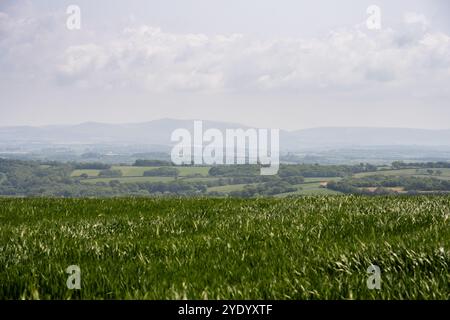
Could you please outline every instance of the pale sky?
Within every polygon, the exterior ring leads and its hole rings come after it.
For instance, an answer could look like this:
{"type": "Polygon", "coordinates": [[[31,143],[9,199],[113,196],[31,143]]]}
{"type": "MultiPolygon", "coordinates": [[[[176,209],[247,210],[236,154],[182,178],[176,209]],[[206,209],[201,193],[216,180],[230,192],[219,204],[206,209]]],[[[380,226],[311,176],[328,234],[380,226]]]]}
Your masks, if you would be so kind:
{"type": "Polygon", "coordinates": [[[291,129],[331,126],[408,127],[413,128],[450,129],[450,1],[438,0],[326,1],[276,0],[143,0],[113,1],[109,0],[33,1],[1,0],[0,5],[0,126],[80,123],[90,121],[116,123],[148,121],[161,118],[212,120],[235,122],[252,126],[291,129]],[[81,30],[69,30],[66,26],[68,5],[78,5],[81,10],[81,30]],[[366,23],[368,6],[375,4],[381,9],[381,30],[368,30],[366,23]]]}

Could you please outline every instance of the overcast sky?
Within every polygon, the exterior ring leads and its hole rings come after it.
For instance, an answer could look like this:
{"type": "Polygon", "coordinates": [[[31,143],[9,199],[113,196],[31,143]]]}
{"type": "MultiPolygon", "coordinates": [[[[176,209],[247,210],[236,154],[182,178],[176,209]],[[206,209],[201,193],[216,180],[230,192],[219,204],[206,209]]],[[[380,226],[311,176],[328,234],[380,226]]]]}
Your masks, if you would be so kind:
{"type": "Polygon", "coordinates": [[[90,121],[118,123],[141,122],[162,118],[197,119],[236,122],[252,126],[291,129],[330,126],[363,126],[450,129],[450,0],[339,1],[263,0],[141,0],[114,1],[108,0],[34,1],[0,0],[0,126],[19,125],[68,124],[90,121]],[[67,5],[76,4],[81,8],[81,30],[70,30],[66,27],[67,5]],[[381,30],[369,30],[366,24],[368,7],[373,4],[381,8],[381,30]]]}

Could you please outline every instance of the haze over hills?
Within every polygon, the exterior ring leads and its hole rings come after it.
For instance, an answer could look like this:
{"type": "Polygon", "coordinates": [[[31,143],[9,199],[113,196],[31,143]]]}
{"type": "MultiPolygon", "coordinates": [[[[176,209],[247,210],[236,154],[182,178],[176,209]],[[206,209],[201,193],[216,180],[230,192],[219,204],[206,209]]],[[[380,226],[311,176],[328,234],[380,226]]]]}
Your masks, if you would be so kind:
{"type": "Polygon", "coordinates": [[[282,140],[284,147],[288,149],[297,148],[316,148],[314,147],[325,148],[369,147],[380,146],[426,146],[431,147],[446,146],[450,146],[450,130],[434,130],[401,128],[375,128],[353,127],[330,127],[328,128],[317,128],[300,130],[292,132],[284,132],[282,140]]]}
{"type": "MultiPolygon", "coordinates": [[[[193,133],[193,120],[161,119],[142,123],[120,124],[111,124],[90,122],[74,125],[53,125],[38,127],[27,126],[7,127],[0,127],[0,143],[4,145],[12,143],[32,143],[65,145],[82,144],[124,144],[131,145],[135,144],[148,145],[170,146],[174,144],[170,140],[171,133],[178,128],[184,128],[193,133]]],[[[305,129],[294,131],[280,131],[280,139],[281,149],[287,151],[293,151],[305,149],[328,148],[367,147],[382,146],[426,146],[431,147],[450,146],[450,130],[437,130],[394,128],[335,127],[305,129]]],[[[203,129],[216,128],[223,132],[227,129],[233,129],[240,128],[248,130],[248,126],[232,123],[208,121],[203,121],[203,129]]]]}
{"type": "MultiPolygon", "coordinates": [[[[193,121],[187,120],[163,119],[148,122],[127,124],[111,124],[92,122],[88,122],[75,125],[53,125],[38,127],[27,126],[13,127],[0,127],[0,142],[13,141],[64,144],[91,144],[102,143],[127,144],[173,145],[170,141],[171,133],[178,128],[185,128],[191,131],[193,130],[193,121]]],[[[208,121],[203,124],[209,128],[217,128],[221,130],[228,128],[244,128],[244,126],[233,124],[208,121]]]]}

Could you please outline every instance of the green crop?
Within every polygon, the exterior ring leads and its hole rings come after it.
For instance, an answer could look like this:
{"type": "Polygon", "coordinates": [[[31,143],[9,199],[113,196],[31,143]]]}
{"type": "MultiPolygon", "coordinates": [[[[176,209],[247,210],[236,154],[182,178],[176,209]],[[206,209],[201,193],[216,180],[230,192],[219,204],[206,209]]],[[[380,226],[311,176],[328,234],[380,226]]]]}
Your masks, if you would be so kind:
{"type": "Polygon", "coordinates": [[[103,199],[0,199],[0,299],[277,299],[449,299],[450,196],[388,197],[336,196],[285,199],[151,199],[137,198],[103,199]],[[373,263],[381,268],[381,290],[369,290],[366,285],[367,269],[373,263]],[[81,290],[68,290],[66,268],[77,264],[81,269],[81,290]]]}

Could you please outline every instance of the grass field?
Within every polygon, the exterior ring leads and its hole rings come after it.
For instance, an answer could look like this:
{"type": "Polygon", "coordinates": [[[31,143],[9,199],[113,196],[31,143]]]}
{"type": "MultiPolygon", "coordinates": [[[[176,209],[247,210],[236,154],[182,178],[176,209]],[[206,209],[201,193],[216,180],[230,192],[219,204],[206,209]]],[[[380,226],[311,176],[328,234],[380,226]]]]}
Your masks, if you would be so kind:
{"type": "Polygon", "coordinates": [[[74,170],[71,174],[72,177],[78,177],[84,174],[86,174],[90,177],[97,177],[99,174],[101,170],[93,169],[76,169],[78,170],[74,170]]]}
{"type": "Polygon", "coordinates": [[[103,178],[96,178],[88,179],[81,181],[84,183],[94,184],[98,182],[103,182],[107,183],[111,181],[116,180],[122,183],[129,183],[150,182],[166,182],[175,181],[175,177],[161,177],[155,176],[139,177],[127,176],[129,177],[125,177],[103,178]]]}
{"type": "MultiPolygon", "coordinates": [[[[113,180],[117,180],[123,183],[132,183],[153,182],[151,183],[158,182],[169,182],[177,180],[173,177],[149,176],[124,176],[126,177],[104,178],[94,178],[82,180],[83,183],[89,183],[94,184],[98,182],[109,182],[113,180]]],[[[219,179],[214,177],[178,177],[178,181],[190,182],[188,183],[215,181],[219,179]]]]}
{"type": "MultiPolygon", "coordinates": [[[[114,170],[121,170],[123,177],[139,177],[143,176],[144,172],[150,170],[155,169],[160,167],[146,167],[124,166],[112,166],[111,169],[114,170]]],[[[203,176],[207,176],[209,171],[210,167],[197,167],[191,166],[193,167],[176,167],[180,172],[180,176],[184,176],[198,174],[203,176]]],[[[81,169],[79,170],[74,170],[71,174],[72,177],[78,177],[83,174],[86,174],[91,177],[97,177],[101,170],[89,169],[81,169]]]]}
{"type": "Polygon", "coordinates": [[[254,184],[240,184],[228,185],[212,187],[208,188],[208,191],[211,192],[222,192],[226,193],[234,191],[239,191],[244,190],[245,186],[250,185],[254,186],[258,184],[256,183],[254,184]]]}
{"type": "MultiPolygon", "coordinates": [[[[98,182],[105,182],[107,183],[113,180],[117,180],[123,183],[155,182],[167,182],[174,181],[176,178],[171,177],[143,176],[144,172],[150,170],[155,169],[160,167],[145,167],[123,166],[112,166],[111,170],[118,170],[122,172],[122,176],[109,178],[109,177],[100,178],[98,176],[101,170],[91,169],[86,169],[74,170],[71,174],[72,177],[78,177],[86,173],[90,178],[82,181],[84,183],[94,184],[98,182]]],[[[217,178],[208,177],[208,172],[211,167],[177,167],[180,173],[180,178],[185,180],[187,182],[208,181],[210,179],[216,180],[217,178]],[[188,177],[191,175],[199,175],[199,177],[188,177]]]]}
{"type": "Polygon", "coordinates": [[[450,197],[440,196],[400,197],[318,196],[293,199],[138,199],[134,198],[112,199],[0,199],[0,299],[120,299],[175,299],[179,298],[204,299],[449,299],[450,233],[450,197]],[[67,290],[65,269],[70,265],[78,265],[81,269],[81,291],[67,290]],[[381,290],[368,290],[366,270],[371,263],[381,267],[381,290]]]}
{"type": "Polygon", "coordinates": [[[435,174],[431,175],[427,174],[427,168],[421,169],[420,168],[418,172],[414,169],[408,169],[386,170],[380,170],[376,172],[367,172],[355,174],[354,177],[358,178],[366,176],[376,175],[391,176],[408,176],[427,177],[431,177],[441,179],[450,179],[450,168],[429,168],[435,172],[439,170],[442,172],[442,175],[437,175],[435,174]]]}
{"type": "MultiPolygon", "coordinates": [[[[304,178],[305,183],[299,184],[294,186],[300,189],[297,191],[275,195],[275,197],[284,197],[290,195],[334,195],[341,194],[340,192],[324,188],[321,188],[320,183],[328,181],[337,181],[341,179],[337,177],[330,178],[304,178]]],[[[237,184],[233,185],[228,185],[212,187],[208,188],[208,191],[214,191],[228,193],[234,191],[239,191],[243,190],[245,186],[249,184],[237,184]]],[[[254,186],[258,184],[256,183],[250,185],[254,186]]]]}

